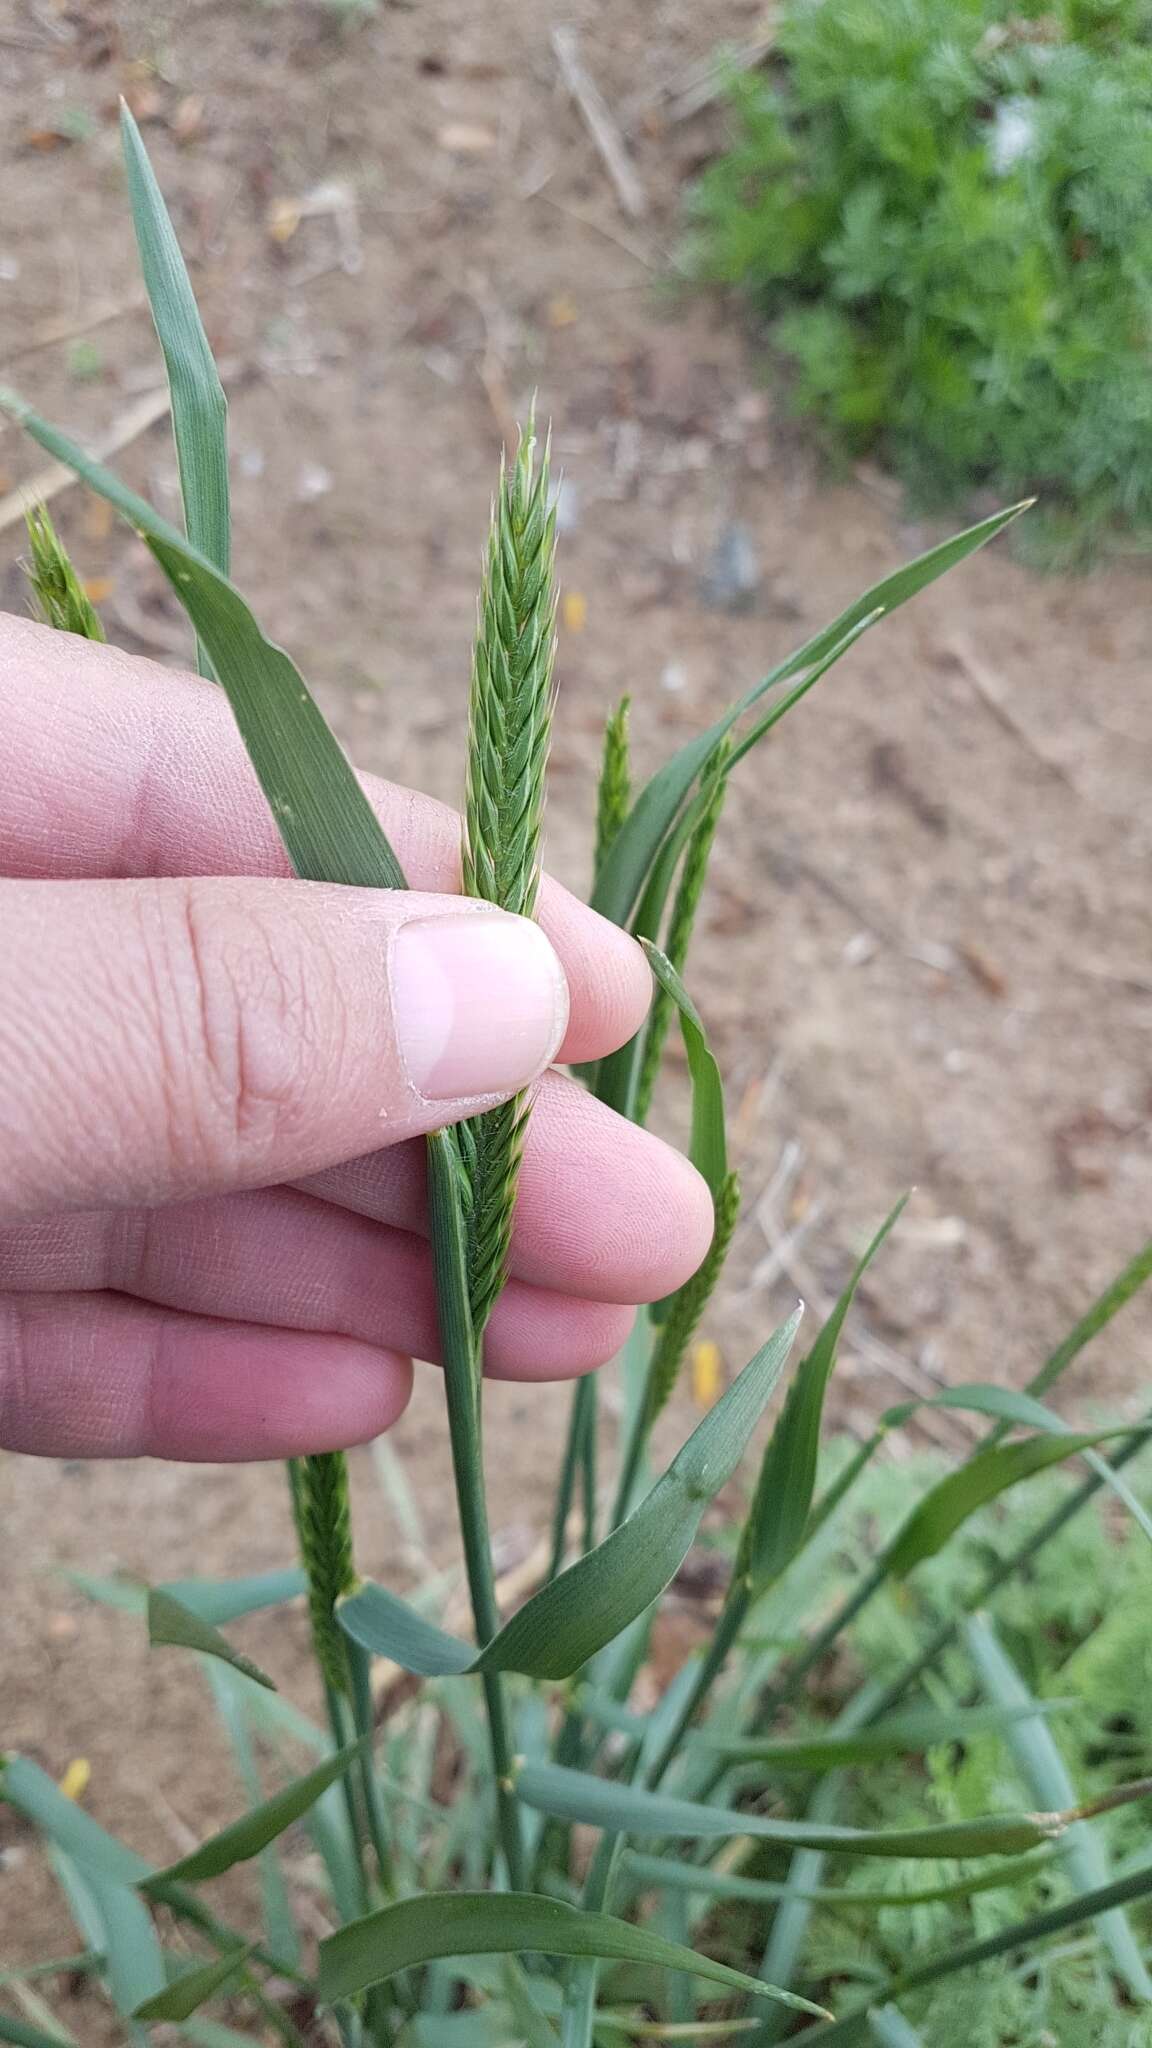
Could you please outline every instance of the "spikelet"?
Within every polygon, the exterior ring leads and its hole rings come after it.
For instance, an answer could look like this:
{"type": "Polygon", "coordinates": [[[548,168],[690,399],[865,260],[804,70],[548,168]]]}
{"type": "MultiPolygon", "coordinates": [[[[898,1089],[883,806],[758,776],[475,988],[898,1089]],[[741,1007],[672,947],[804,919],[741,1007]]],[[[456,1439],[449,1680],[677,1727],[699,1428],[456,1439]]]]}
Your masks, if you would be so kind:
{"type": "MultiPolygon", "coordinates": [[[[552,715],[556,601],[554,585],[555,517],[549,503],[548,445],[537,467],[534,425],[530,420],[512,464],[502,464],[487,553],[473,663],[462,870],[465,892],[523,916],[534,915],[539,883],[545,773],[552,715]]],[[[523,1095],[457,1129],[465,1175],[470,1298],[475,1331],[478,1338],[504,1281],[528,1102],[523,1095]]]]}
{"type": "Polygon", "coordinates": [[[598,788],[595,853],[595,870],[597,874],[629,811],[631,796],[629,725],[630,699],[626,695],[606,721],[601,772],[598,788]]]}
{"type": "Polygon", "coordinates": [[[25,515],[32,560],[24,567],[32,591],[37,616],[48,626],[102,643],[106,637],[100,619],[56,530],[45,506],[41,504],[30,509],[25,515]]]}
{"type": "Polygon", "coordinates": [[[666,1319],[660,1327],[649,1366],[645,1390],[644,1427],[649,1430],[672,1394],[685,1353],[719,1278],[739,1215],[741,1194],[739,1175],[730,1171],[721,1184],[716,1198],[714,1230],[711,1246],[700,1268],[672,1298],[666,1319]]]}
{"type": "Polygon", "coordinates": [[[309,1606],[315,1652],[327,1685],[339,1695],[348,1692],[348,1669],[343,1637],[335,1618],[335,1603],[355,1586],[356,1576],[353,1561],[347,1464],[343,1453],[333,1452],[293,1459],[288,1463],[292,1503],[301,1559],[307,1577],[309,1606]]]}

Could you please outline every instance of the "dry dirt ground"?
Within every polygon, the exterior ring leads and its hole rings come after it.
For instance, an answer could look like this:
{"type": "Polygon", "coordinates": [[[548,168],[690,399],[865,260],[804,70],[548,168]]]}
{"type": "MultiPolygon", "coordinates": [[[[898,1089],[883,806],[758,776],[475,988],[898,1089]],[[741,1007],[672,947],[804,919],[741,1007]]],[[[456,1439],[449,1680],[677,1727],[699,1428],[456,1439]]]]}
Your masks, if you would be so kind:
{"type": "MultiPolygon", "coordinates": [[[[680,305],[666,287],[679,187],[718,139],[716,114],[673,119],[661,90],[722,40],[751,35],[758,10],[742,0],[596,0],[385,3],[355,35],[336,31],[333,10],[298,3],[69,5],[67,0],[10,0],[1,11],[0,361],[48,414],[95,435],[157,385],[157,354],[138,291],[113,120],[118,90],[132,98],[170,199],[232,393],[238,581],[311,679],[361,764],[456,797],[477,564],[502,424],[537,392],[565,472],[565,623],[549,835],[551,866],[584,886],[599,730],[608,706],[632,693],[639,764],[646,769],[862,588],[944,530],[908,524],[882,478],[822,479],[746,348],[731,309],[680,305]],[[628,220],[555,72],[552,20],[575,21],[589,62],[629,135],[649,212],[628,220]],[[716,608],[718,571],[737,553],[750,557],[739,609],[716,608]]],[[[797,1290],[826,1298],[867,1230],[910,1183],[920,1195],[868,1293],[840,1378],[840,1419],[855,1426],[931,1374],[1021,1381],[1147,1231],[1152,1193],[1147,859],[1152,835],[1148,570],[1128,561],[1081,581],[1038,580],[997,547],[875,631],[744,768],[732,792],[693,972],[729,1081],[748,1203],[712,1334],[731,1370],[797,1290]]],[[[90,1808],[158,1857],[232,1814],[237,1796],[201,1699],[173,1657],[148,1662],[133,1625],[91,1612],[58,1576],[62,1566],[159,1574],[266,1569],[290,1551],[284,1483],[278,1469],[46,1466],[10,1459],[0,1469],[4,1562],[1,1740],[59,1772],[77,1755],[91,1760],[90,1808]]],[[[62,526],[124,644],[177,658],[186,641],[144,552],[74,490],[57,502],[62,526]]],[[[557,1456],[567,1395],[498,1388],[490,1401],[497,1522],[521,1553],[557,1456]]],[[[70,1939],[35,1857],[9,1825],[0,1888],[6,1956],[59,1951],[70,1939]]],[[[451,1555],[452,1529],[437,1382],[427,1373],[395,1439],[438,1551],[451,1555]]],[[[1137,1398],[1146,1370],[1150,1312],[1136,1305],[1077,1376],[1077,1397],[1137,1398]]],[[[396,1577],[396,1537],[366,1453],[355,1459],[365,1566],[396,1577]]],[[[163,423],[123,450],[122,471],[171,511],[175,468],[163,423]]],[[[255,1652],[292,1683],[304,1627],[299,1619],[249,1628],[255,1652]]],[[[0,600],[21,607],[18,529],[0,533],[0,600]]],[[[0,437],[5,488],[31,473],[37,455],[8,427],[0,437]]],[[[82,2040],[100,2042],[103,2022],[79,2006],[82,2040]]]]}

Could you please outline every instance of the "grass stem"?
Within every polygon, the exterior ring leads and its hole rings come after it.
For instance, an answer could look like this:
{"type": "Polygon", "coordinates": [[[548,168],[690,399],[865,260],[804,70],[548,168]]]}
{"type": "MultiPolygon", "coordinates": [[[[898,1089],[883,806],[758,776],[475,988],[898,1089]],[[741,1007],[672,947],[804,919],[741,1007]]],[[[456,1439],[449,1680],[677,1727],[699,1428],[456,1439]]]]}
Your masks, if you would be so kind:
{"type": "MultiPolygon", "coordinates": [[[[482,1460],[477,1342],[473,1332],[469,1295],[468,1261],[459,1187],[460,1166],[451,1133],[439,1132],[428,1141],[429,1202],[451,1450],[467,1576],[477,1642],[482,1646],[496,1636],[499,1626],[482,1460]]],[[[482,1680],[494,1770],[500,1832],[510,1886],[518,1890],[526,1885],[526,1864],[519,1809],[514,1790],[514,1756],[502,1682],[498,1674],[485,1674],[482,1680]]]]}

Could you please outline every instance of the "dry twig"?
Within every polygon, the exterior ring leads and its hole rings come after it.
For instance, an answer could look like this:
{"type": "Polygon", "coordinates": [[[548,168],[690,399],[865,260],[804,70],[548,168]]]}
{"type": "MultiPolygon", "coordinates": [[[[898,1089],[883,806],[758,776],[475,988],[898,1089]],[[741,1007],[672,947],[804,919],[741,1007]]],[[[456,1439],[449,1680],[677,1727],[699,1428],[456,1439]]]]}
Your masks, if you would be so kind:
{"type": "Polygon", "coordinates": [[[964,636],[956,634],[946,644],[946,652],[960,669],[978,696],[1001,727],[1052,776],[1059,780],[1078,797],[1084,796],[1068,769],[1041,745],[1008,702],[1000,680],[976,652],[964,636]]]}
{"type": "Polygon", "coordinates": [[[84,314],[59,316],[6,352],[6,361],[15,361],[48,347],[78,338],[131,313],[144,309],[148,304],[146,292],[141,287],[119,299],[96,302],[84,314]]]}
{"type": "Polygon", "coordinates": [[[622,208],[634,221],[644,218],[648,210],[647,196],[629,156],[616,121],[598,87],[587,70],[580,55],[576,31],[568,25],[552,29],[551,41],[563,81],[586,124],[612,182],[622,208]]]}

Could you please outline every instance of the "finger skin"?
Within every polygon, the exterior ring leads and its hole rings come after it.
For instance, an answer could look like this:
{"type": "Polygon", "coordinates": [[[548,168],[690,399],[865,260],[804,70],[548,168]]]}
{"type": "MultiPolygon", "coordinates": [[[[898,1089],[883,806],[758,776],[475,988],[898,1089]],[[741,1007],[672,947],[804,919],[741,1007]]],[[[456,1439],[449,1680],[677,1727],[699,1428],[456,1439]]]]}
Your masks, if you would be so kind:
{"type": "Polygon", "coordinates": [[[198,1462],[263,1460],[343,1448],[369,1439],[391,1426],[403,1411],[411,1390],[412,1364],[404,1356],[336,1336],[300,1334],[173,1313],[112,1295],[32,1296],[0,1295],[0,1446],[12,1451],[59,1457],[154,1457],[198,1462]]]}
{"type": "MultiPolygon", "coordinates": [[[[438,1362],[440,1346],[431,1251],[426,1241],[379,1225],[294,1190],[272,1189],[150,1211],[57,1217],[0,1231],[0,1256],[7,1286],[23,1295],[110,1290],[176,1311],[347,1339],[438,1362]]],[[[622,1347],[634,1317],[631,1306],[588,1301],[511,1281],[493,1311],[485,1342],[486,1369],[491,1376],[525,1381],[565,1379],[602,1365],[622,1347]]]]}
{"type": "MultiPolygon", "coordinates": [[[[558,1040],[567,1000],[555,958],[538,932],[483,905],[450,898],[241,877],[126,882],[0,883],[5,970],[0,979],[0,1219],[101,1204],[156,1203],[204,1192],[292,1179],[382,1143],[396,1142],[488,1107],[499,1095],[428,1101],[415,1085],[402,1039],[404,978],[398,948],[446,912],[454,927],[514,925],[550,962],[556,990],[538,1049],[546,1060],[558,1040]]],[[[445,981],[436,1001],[456,1002],[445,981]]]]}
{"type": "MultiPolygon", "coordinates": [[[[637,1303],[658,1300],[675,1290],[696,1270],[707,1251],[714,1226],[708,1187],[691,1163],[664,1142],[606,1107],[570,1078],[553,1072],[545,1075],[534,1097],[519,1185],[509,1271],[522,1281],[592,1299],[637,1303]]],[[[406,1230],[427,1234],[425,1148],[404,1144],[354,1160],[308,1179],[302,1185],[330,1202],[406,1230]]]]}
{"type": "MultiPolygon", "coordinates": [[[[5,737],[5,786],[0,824],[0,874],[42,879],[245,874],[287,875],[289,865],[223,693],[209,682],[0,613],[0,727],[5,737]]],[[[571,1063],[597,1058],[628,1040],[641,1024],[652,992],[649,971],[636,942],[545,877],[538,914],[564,965],[571,996],[569,1027],[560,1056],[571,1063]]],[[[438,892],[459,890],[460,820],[446,805],[367,775],[362,780],[413,889],[438,892]]]]}

